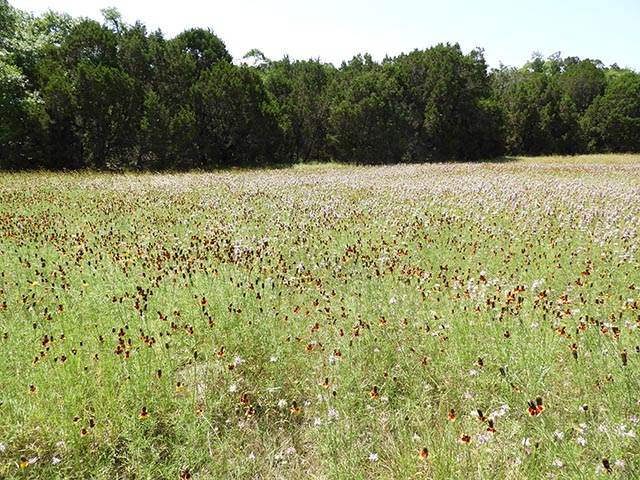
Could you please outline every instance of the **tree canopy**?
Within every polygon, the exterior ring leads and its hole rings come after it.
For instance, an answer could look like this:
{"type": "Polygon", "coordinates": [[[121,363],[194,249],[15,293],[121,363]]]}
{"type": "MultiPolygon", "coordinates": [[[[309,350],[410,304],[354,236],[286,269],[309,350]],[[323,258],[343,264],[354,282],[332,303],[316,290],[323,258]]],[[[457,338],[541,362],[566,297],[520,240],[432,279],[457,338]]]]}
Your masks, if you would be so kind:
{"type": "Polygon", "coordinates": [[[223,41],[211,29],[193,28],[167,39],[161,31],[149,32],[141,22],[129,26],[115,8],[104,9],[102,22],[49,11],[38,17],[16,9],[5,0],[0,0],[0,169],[27,169],[128,168],[153,170],[261,166],[312,161],[333,161],[368,164],[453,160],[470,161],[500,156],[640,151],[640,73],[605,65],[597,60],[536,54],[521,68],[505,67],[489,70],[481,48],[464,54],[458,44],[441,44],[376,62],[367,54],[359,54],[338,67],[316,60],[270,60],[257,48],[248,52],[240,63],[234,62],[223,41]]]}

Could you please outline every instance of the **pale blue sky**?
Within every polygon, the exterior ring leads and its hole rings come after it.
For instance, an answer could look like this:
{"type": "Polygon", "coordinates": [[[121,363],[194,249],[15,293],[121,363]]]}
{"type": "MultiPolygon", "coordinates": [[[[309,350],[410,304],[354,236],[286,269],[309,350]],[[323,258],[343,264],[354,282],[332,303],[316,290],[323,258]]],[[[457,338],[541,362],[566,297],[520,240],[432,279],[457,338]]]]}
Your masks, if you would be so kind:
{"type": "Polygon", "coordinates": [[[490,67],[497,67],[499,63],[519,67],[529,60],[534,51],[539,51],[546,57],[559,50],[563,57],[574,56],[601,60],[607,66],[613,63],[640,71],[640,0],[443,0],[439,1],[397,0],[324,0],[320,2],[306,2],[302,0],[183,0],[176,2],[148,0],[8,0],[13,7],[39,14],[49,9],[101,20],[101,8],[116,6],[128,24],[140,20],[151,31],[160,28],[169,39],[189,27],[209,27],[222,39],[233,56],[240,59],[251,48],[258,48],[270,59],[279,59],[287,53],[292,59],[318,58],[338,66],[358,53],[370,53],[377,60],[419,48],[424,49],[442,42],[459,43],[466,54],[475,47],[483,47],[490,67]]]}

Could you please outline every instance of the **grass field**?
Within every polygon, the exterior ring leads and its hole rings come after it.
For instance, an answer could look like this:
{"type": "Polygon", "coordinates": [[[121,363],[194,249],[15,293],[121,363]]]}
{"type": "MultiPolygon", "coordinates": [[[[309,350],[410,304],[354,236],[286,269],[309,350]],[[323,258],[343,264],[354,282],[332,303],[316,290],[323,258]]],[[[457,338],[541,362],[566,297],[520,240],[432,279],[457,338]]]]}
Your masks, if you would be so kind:
{"type": "Polygon", "coordinates": [[[385,167],[305,166],[280,170],[162,175],[140,174],[0,174],[0,478],[502,478],[638,478],[640,474],[640,309],[640,184],[640,156],[525,159],[479,164],[406,165],[385,167]]]}

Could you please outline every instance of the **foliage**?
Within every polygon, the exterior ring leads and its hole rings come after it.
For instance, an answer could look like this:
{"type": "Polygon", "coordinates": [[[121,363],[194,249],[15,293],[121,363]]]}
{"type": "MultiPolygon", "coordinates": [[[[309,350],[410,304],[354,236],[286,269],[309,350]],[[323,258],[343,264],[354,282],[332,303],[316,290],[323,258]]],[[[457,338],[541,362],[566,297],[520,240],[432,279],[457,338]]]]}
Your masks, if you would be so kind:
{"type": "Polygon", "coordinates": [[[209,71],[203,72],[193,88],[194,103],[199,139],[198,145],[202,145],[202,167],[262,166],[279,160],[280,131],[278,127],[274,106],[268,97],[260,76],[249,67],[238,67],[226,62],[221,62],[209,71]]]}
{"type": "Polygon", "coordinates": [[[402,101],[402,89],[391,65],[380,65],[374,62],[369,55],[355,57],[347,64],[343,65],[331,86],[330,93],[332,100],[328,122],[330,130],[330,141],[338,161],[369,164],[398,162],[403,159],[408,139],[408,127],[402,101]]]}
{"type": "Polygon", "coordinates": [[[590,150],[599,152],[610,151],[635,152],[640,148],[640,75],[629,72],[612,72],[607,83],[604,94],[595,98],[594,102],[588,108],[584,118],[584,126],[590,139],[590,150]]]}
{"type": "Polygon", "coordinates": [[[416,50],[398,60],[406,86],[406,97],[413,127],[411,156],[417,161],[433,157],[437,159],[470,160],[495,157],[501,153],[499,134],[499,117],[490,97],[490,84],[482,51],[473,51],[467,55],[463,55],[458,45],[440,45],[424,51],[416,50]]]}
{"type": "Polygon", "coordinates": [[[251,49],[237,67],[223,41],[211,29],[191,28],[168,40],[160,30],[150,33],[140,21],[128,25],[116,8],[104,8],[102,22],[49,11],[38,17],[14,8],[5,0],[0,0],[0,169],[69,168],[179,170],[321,161],[370,164],[456,160],[475,161],[503,155],[638,151],[638,73],[606,66],[597,60],[562,57],[559,51],[545,59],[538,51],[522,68],[503,67],[489,72],[481,48],[464,54],[458,44],[443,44],[376,62],[368,55],[358,55],[338,68],[315,60],[270,60],[258,49],[251,49]]]}
{"type": "Polygon", "coordinates": [[[294,161],[303,162],[325,160],[330,158],[327,142],[328,130],[328,122],[331,100],[328,90],[336,74],[336,70],[330,65],[324,64],[317,60],[293,61],[286,57],[279,61],[271,62],[267,65],[259,63],[259,68],[266,70],[264,78],[266,88],[278,106],[280,128],[284,134],[285,149],[294,161]]]}

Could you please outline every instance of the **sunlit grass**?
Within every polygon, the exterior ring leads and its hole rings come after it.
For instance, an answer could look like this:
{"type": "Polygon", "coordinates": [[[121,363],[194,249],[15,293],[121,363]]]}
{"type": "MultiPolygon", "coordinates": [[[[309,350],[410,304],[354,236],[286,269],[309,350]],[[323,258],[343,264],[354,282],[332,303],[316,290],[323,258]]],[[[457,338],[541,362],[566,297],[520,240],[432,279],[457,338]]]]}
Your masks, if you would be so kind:
{"type": "Polygon", "coordinates": [[[594,154],[590,155],[562,156],[528,157],[513,157],[513,160],[520,162],[535,164],[552,164],[552,163],[568,165],[601,164],[607,165],[624,164],[637,164],[639,160],[638,154],[594,154]]]}
{"type": "Polygon", "coordinates": [[[640,346],[638,227],[640,220],[640,157],[626,156],[524,160],[479,164],[404,165],[388,167],[300,166],[291,169],[169,175],[1,174],[0,180],[0,477],[107,478],[523,478],[637,477],[640,471],[637,436],[640,346]]]}

